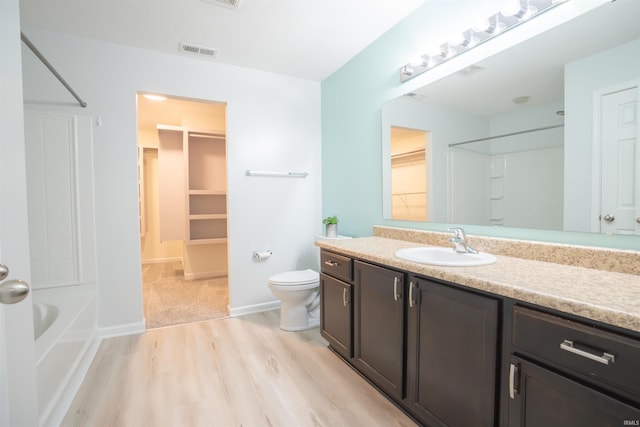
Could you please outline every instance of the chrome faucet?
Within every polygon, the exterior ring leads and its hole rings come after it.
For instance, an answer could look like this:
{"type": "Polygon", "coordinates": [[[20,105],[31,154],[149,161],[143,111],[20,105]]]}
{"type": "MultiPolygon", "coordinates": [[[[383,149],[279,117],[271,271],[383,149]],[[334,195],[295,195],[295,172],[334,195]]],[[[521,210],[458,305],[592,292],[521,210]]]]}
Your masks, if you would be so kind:
{"type": "Polygon", "coordinates": [[[468,243],[464,229],[460,228],[450,228],[449,231],[452,231],[455,235],[449,239],[449,243],[450,242],[454,244],[454,250],[459,253],[467,253],[476,254],[479,252],[472,247],[468,243]]]}

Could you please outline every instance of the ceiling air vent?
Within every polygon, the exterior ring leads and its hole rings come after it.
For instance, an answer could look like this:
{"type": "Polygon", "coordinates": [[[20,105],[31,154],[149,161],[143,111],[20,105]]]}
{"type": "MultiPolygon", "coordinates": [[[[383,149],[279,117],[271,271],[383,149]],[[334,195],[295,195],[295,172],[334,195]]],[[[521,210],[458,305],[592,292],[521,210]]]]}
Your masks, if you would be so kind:
{"type": "Polygon", "coordinates": [[[218,5],[223,7],[235,9],[239,7],[241,2],[241,0],[202,0],[204,1],[218,5]]]}
{"type": "Polygon", "coordinates": [[[205,56],[211,58],[215,58],[217,55],[217,50],[213,48],[200,46],[192,44],[186,43],[180,43],[180,51],[183,52],[192,54],[205,56]]]}

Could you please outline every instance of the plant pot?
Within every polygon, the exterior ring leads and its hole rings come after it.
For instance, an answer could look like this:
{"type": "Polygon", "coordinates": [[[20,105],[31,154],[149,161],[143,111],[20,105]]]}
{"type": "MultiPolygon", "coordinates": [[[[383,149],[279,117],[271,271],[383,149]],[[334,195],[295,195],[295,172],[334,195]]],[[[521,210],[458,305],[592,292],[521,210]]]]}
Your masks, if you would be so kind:
{"type": "Polygon", "coordinates": [[[326,224],[326,231],[325,233],[326,237],[337,237],[338,235],[338,224],[326,224]]]}

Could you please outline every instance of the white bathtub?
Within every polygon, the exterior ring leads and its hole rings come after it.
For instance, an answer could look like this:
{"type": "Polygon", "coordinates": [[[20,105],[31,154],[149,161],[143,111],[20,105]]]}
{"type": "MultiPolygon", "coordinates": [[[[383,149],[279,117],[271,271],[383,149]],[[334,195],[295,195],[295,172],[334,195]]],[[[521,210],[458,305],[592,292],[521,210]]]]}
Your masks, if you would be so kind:
{"type": "Polygon", "coordinates": [[[33,290],[34,316],[34,330],[39,410],[39,422],[41,426],[58,425],[74,397],[98,346],[96,308],[96,285],[79,285],[37,290],[33,290]]]}

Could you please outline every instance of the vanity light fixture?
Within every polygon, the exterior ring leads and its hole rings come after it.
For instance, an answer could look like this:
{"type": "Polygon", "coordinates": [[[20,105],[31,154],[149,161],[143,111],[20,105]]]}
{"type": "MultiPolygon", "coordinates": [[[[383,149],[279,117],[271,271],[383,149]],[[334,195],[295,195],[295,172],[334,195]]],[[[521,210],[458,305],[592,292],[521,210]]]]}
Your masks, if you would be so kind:
{"type": "Polygon", "coordinates": [[[468,29],[453,37],[448,41],[430,48],[424,53],[411,60],[400,68],[400,81],[404,82],[432,68],[497,36],[502,33],[519,25],[569,0],[506,0],[502,10],[487,18],[479,20],[468,29]]]}

